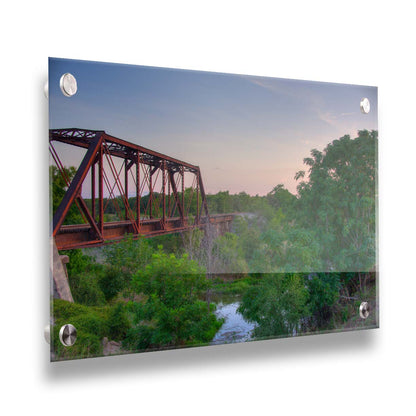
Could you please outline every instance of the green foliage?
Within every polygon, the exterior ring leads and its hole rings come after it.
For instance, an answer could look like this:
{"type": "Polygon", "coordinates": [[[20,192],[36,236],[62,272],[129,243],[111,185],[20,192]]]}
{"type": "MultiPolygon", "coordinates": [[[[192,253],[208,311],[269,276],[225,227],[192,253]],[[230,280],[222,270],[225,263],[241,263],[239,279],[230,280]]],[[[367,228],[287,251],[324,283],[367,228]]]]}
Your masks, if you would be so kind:
{"type": "MultiPolygon", "coordinates": [[[[199,264],[206,264],[207,259],[206,247],[202,246],[204,235],[204,231],[200,229],[196,228],[184,232],[181,234],[184,251],[188,254],[190,259],[198,261],[199,264]]],[[[181,254],[178,251],[177,254],[181,254]]]]}
{"type": "MultiPolygon", "coordinates": [[[[184,252],[183,234],[186,234],[186,232],[182,233],[170,234],[156,236],[146,240],[149,244],[153,251],[157,250],[158,246],[162,245],[165,252],[169,254],[183,254],[184,252]]],[[[193,231],[200,231],[202,230],[196,229],[193,231]]]]}
{"type": "Polygon", "coordinates": [[[53,315],[55,319],[60,319],[67,320],[74,316],[88,313],[92,309],[86,306],[75,303],[69,302],[65,300],[61,299],[54,299],[53,304],[53,315]]]}
{"type": "Polygon", "coordinates": [[[267,194],[267,200],[272,207],[277,211],[280,209],[284,212],[287,213],[293,212],[297,201],[296,197],[292,194],[286,189],[285,190],[284,185],[280,184],[273,188],[273,190],[267,194]]]}
{"type": "Polygon", "coordinates": [[[115,340],[121,340],[127,333],[131,326],[130,322],[128,318],[125,305],[121,304],[117,304],[113,306],[97,307],[91,307],[70,302],[60,299],[55,299],[53,303],[53,314],[55,321],[52,333],[53,350],[57,360],[63,359],[80,358],[84,358],[102,355],[102,339],[105,337],[115,340]],[[75,344],[69,348],[63,347],[59,340],[59,328],[66,323],[71,323],[77,330],[77,339],[75,344]]]}
{"type": "Polygon", "coordinates": [[[179,307],[186,303],[190,303],[196,300],[199,292],[207,287],[207,280],[205,276],[205,271],[196,261],[190,260],[186,254],[181,257],[177,258],[173,254],[169,255],[165,254],[160,246],[159,250],[153,254],[151,262],[142,270],[139,270],[133,277],[133,286],[137,293],[143,293],[150,296],[154,296],[162,303],[171,308],[179,307]]]}
{"type": "Polygon", "coordinates": [[[264,277],[259,284],[250,288],[243,297],[239,310],[245,318],[258,324],[254,331],[256,337],[265,337],[289,335],[294,335],[300,328],[300,319],[308,315],[308,311],[307,307],[308,293],[300,275],[294,274],[272,274],[264,277]]]}
{"type": "Polygon", "coordinates": [[[89,358],[101,356],[103,352],[101,340],[97,335],[86,332],[77,328],[77,339],[75,344],[69,348],[62,345],[59,339],[59,327],[67,322],[60,321],[55,324],[52,341],[53,343],[53,352],[55,357],[55,361],[72,359],[89,358]]]}
{"type": "Polygon", "coordinates": [[[340,273],[315,273],[307,276],[306,281],[307,289],[308,287],[309,297],[308,306],[314,320],[314,323],[318,328],[328,324],[329,320],[332,318],[334,305],[338,302],[341,288],[340,277],[340,273]]]}
{"type": "Polygon", "coordinates": [[[123,339],[122,344],[124,348],[134,351],[138,351],[143,350],[150,349],[153,344],[154,328],[149,325],[141,325],[143,324],[130,328],[127,332],[126,337],[123,339]]]}
{"type": "Polygon", "coordinates": [[[258,279],[251,276],[245,276],[247,277],[233,279],[230,281],[224,281],[219,278],[214,279],[212,286],[213,291],[217,294],[219,293],[223,294],[236,295],[241,295],[245,293],[250,287],[258,283],[258,279]]]}
{"type": "Polygon", "coordinates": [[[109,245],[104,248],[105,263],[111,266],[120,273],[128,280],[136,271],[146,266],[151,258],[153,251],[147,239],[140,237],[134,240],[132,235],[129,235],[119,243],[109,245]]]}
{"type": "Polygon", "coordinates": [[[218,194],[208,196],[208,201],[210,212],[221,213],[227,213],[232,211],[232,206],[229,192],[228,191],[222,192],[224,191],[221,191],[217,193],[218,194]]]}
{"type": "Polygon", "coordinates": [[[258,248],[260,244],[261,224],[259,224],[258,217],[254,215],[251,219],[248,217],[235,217],[233,221],[233,231],[239,238],[240,245],[244,258],[249,262],[253,252],[258,248]]]}
{"type": "Polygon", "coordinates": [[[56,359],[84,358],[96,356],[102,354],[101,338],[108,332],[107,328],[104,308],[93,308],[68,302],[57,298],[53,303],[53,307],[55,323],[52,333],[53,350],[55,354],[56,359]],[[69,348],[64,347],[59,340],[59,330],[61,326],[68,323],[74,325],[77,330],[77,339],[75,344],[69,348]]]}
{"type": "Polygon", "coordinates": [[[312,231],[320,245],[320,257],[325,270],[370,270],[375,264],[375,240],[376,180],[378,132],[358,131],[358,137],[352,140],[349,136],[345,136],[331,143],[321,152],[315,149],[310,152],[312,157],[304,159],[305,164],[309,166],[308,181],[301,181],[298,187],[299,199],[296,220],[299,225],[312,231]]]}
{"type": "Polygon", "coordinates": [[[207,303],[200,301],[196,301],[177,308],[169,308],[165,305],[161,304],[158,313],[158,322],[152,338],[152,342],[159,345],[178,345],[183,344],[188,345],[192,345],[196,343],[204,343],[208,342],[212,339],[219,327],[215,315],[207,310],[207,303]]]}
{"type": "Polygon", "coordinates": [[[126,288],[127,284],[126,282],[127,276],[114,266],[107,266],[103,272],[99,277],[98,284],[107,302],[111,301],[121,291],[126,288]]]}
{"type": "MultiPolygon", "coordinates": [[[[56,210],[60,204],[68,188],[64,178],[56,166],[51,165],[49,168],[49,172],[50,196],[52,203],[52,214],[56,212],[56,210]]],[[[80,212],[74,203],[69,210],[64,220],[64,224],[80,224],[84,222],[80,212]]],[[[75,167],[64,167],[64,171],[67,178],[70,183],[77,172],[75,167]]]]}
{"type": "Polygon", "coordinates": [[[178,258],[173,255],[164,253],[161,248],[153,254],[151,262],[142,270],[138,271],[133,278],[133,285],[137,293],[147,294],[147,300],[141,305],[130,303],[128,309],[134,315],[133,322],[137,325],[127,333],[124,344],[130,348],[137,349],[184,345],[207,342],[211,340],[221,323],[217,321],[213,312],[214,306],[198,300],[201,291],[207,288],[208,282],[205,276],[205,271],[196,261],[190,260],[186,254],[178,258]]]}
{"type": "Polygon", "coordinates": [[[66,265],[71,292],[75,302],[90,306],[99,305],[103,305],[105,302],[105,298],[99,283],[103,270],[103,266],[97,263],[91,256],[84,255],[80,249],[68,250],[60,253],[69,256],[69,261],[66,265]]]}
{"type": "Polygon", "coordinates": [[[63,250],[59,253],[62,255],[67,255],[69,259],[69,263],[66,264],[67,271],[70,276],[79,274],[83,273],[87,271],[93,271],[97,265],[92,257],[84,254],[81,249],[74,249],[70,250],[63,250]]]}
{"type": "Polygon", "coordinates": [[[218,237],[214,242],[211,259],[212,273],[234,273],[243,274],[248,272],[248,266],[243,256],[243,250],[239,243],[239,238],[236,234],[230,233],[226,233],[223,235],[218,237]]]}
{"type": "Polygon", "coordinates": [[[126,304],[119,302],[113,306],[110,310],[108,317],[108,333],[110,339],[120,340],[124,339],[131,326],[130,322],[128,318],[126,304]]]}
{"type": "Polygon", "coordinates": [[[69,283],[74,301],[81,304],[92,306],[105,304],[105,296],[100,286],[99,282],[101,276],[96,273],[90,272],[86,272],[79,274],[73,274],[69,276],[69,283]]]}

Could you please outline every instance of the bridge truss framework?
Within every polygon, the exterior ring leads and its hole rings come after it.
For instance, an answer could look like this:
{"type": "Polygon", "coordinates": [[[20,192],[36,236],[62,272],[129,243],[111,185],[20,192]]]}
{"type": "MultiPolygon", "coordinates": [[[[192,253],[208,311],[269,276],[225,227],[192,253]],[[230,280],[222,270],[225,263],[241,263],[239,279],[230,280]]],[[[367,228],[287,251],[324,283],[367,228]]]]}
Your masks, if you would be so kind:
{"type": "Polygon", "coordinates": [[[199,167],[109,135],[104,131],[100,131],[71,128],[49,130],[49,147],[51,156],[67,186],[67,190],[53,216],[52,234],[55,239],[58,249],[78,248],[104,244],[122,239],[126,234],[150,236],[182,231],[215,223],[231,222],[233,215],[209,215],[207,201],[199,167]],[[72,180],[70,180],[54,145],[55,141],[87,150],[72,180]],[[73,205],[77,206],[84,220],[82,224],[64,225],[65,218],[73,205]],[[105,221],[105,210],[110,203],[116,209],[118,218],[114,221],[105,221]],[[91,197],[88,205],[82,196],[82,187],[88,177],[90,181],[91,197]],[[134,186],[134,207],[129,200],[129,184],[134,186]],[[191,216],[190,211],[193,203],[195,213],[195,198],[196,200],[196,215],[191,216]],[[147,202],[145,207],[140,203],[144,196],[147,202]],[[186,180],[193,185],[185,187],[186,180]]]}

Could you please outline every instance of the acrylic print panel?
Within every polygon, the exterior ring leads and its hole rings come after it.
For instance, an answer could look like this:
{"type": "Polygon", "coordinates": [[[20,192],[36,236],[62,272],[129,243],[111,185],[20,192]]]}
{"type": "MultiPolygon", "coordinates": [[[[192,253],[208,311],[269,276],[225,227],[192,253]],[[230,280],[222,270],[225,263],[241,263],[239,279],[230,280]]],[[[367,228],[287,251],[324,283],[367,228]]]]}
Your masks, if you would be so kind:
{"type": "Polygon", "coordinates": [[[51,251],[52,268],[51,313],[51,361],[298,336],[328,332],[378,327],[377,266],[377,88],[373,87],[112,64],[51,58],[49,62],[51,251]]]}

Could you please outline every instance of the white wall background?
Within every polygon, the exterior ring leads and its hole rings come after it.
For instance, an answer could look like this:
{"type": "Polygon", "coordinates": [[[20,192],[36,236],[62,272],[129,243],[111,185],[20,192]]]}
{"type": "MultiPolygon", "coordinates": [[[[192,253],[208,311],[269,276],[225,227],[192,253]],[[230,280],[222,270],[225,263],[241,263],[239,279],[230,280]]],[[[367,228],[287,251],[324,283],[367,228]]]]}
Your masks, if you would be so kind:
{"type": "Polygon", "coordinates": [[[2,409],[8,414],[82,415],[87,414],[318,414],[411,414],[415,409],[415,345],[413,308],[415,295],[415,129],[415,23],[410,1],[286,1],[282,2],[208,1],[141,2],[73,1],[8,2],[2,5],[0,30],[1,36],[1,187],[1,353],[2,409]],[[48,347],[43,338],[43,328],[48,319],[47,206],[47,102],[42,91],[47,75],[48,56],[304,79],[375,85],[379,86],[380,172],[380,211],[381,329],[283,340],[50,364],[48,360],[48,347]]]}

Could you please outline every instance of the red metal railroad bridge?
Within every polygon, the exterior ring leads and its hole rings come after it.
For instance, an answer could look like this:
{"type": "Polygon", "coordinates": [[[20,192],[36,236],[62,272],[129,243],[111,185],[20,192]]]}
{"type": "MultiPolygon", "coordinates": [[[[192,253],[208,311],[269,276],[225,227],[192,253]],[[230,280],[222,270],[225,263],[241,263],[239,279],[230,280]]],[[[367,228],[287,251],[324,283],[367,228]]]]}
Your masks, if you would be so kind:
{"type": "MultiPolygon", "coordinates": [[[[209,215],[206,196],[199,167],[112,136],[103,131],[99,131],[71,128],[49,130],[49,146],[52,159],[64,179],[67,189],[53,216],[53,236],[58,249],[67,249],[97,246],[121,240],[127,234],[132,234],[135,239],[141,235],[148,237],[179,232],[196,228],[203,228],[210,224],[214,225],[220,233],[228,230],[233,219],[234,214],[209,215]],[[58,154],[56,142],[84,149],[85,153],[75,174],[71,180],[58,154]],[[65,219],[73,206],[77,206],[84,223],[64,225],[65,219]],[[90,200],[81,194],[88,183],[90,200]],[[110,204],[114,213],[109,220],[107,212],[110,204]],[[133,186],[133,197],[128,194],[133,186]]],[[[67,148],[62,153],[68,154],[67,148]]]]}

